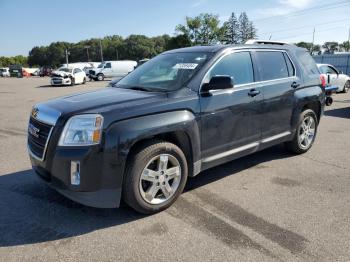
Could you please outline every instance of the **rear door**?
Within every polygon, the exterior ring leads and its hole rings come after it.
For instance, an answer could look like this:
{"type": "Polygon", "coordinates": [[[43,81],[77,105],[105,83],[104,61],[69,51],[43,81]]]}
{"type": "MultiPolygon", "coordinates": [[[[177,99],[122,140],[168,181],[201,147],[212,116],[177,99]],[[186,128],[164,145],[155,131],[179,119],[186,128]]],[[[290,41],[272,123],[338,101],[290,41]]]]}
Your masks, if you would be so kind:
{"type": "Polygon", "coordinates": [[[295,90],[300,84],[300,80],[296,75],[296,70],[294,65],[287,52],[280,50],[256,50],[254,53],[254,57],[257,67],[259,81],[264,95],[264,99],[262,111],[263,111],[262,134],[263,142],[270,142],[288,136],[291,132],[291,121],[294,103],[294,94],[295,90]]]}

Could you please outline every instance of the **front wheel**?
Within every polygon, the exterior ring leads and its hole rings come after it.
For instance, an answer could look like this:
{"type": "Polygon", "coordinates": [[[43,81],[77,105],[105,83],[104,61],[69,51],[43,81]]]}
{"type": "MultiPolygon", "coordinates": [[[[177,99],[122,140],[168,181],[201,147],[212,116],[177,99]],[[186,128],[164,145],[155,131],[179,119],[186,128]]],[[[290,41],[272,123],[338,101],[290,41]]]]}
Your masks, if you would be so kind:
{"type": "Polygon", "coordinates": [[[82,84],[86,84],[86,77],[84,77],[83,82],[82,84]]]}
{"type": "Polygon", "coordinates": [[[164,210],[174,203],[183,190],[187,181],[188,169],[186,158],[181,149],[174,144],[162,141],[153,141],[139,148],[134,154],[128,163],[123,189],[123,198],[126,203],[138,212],[146,214],[152,214],[164,210]]]}
{"type": "Polygon", "coordinates": [[[350,88],[350,81],[348,80],[345,84],[342,92],[345,93],[347,93],[350,88]]]}
{"type": "Polygon", "coordinates": [[[318,124],[318,120],[314,111],[310,109],[308,109],[301,112],[296,132],[292,141],[285,143],[287,149],[292,152],[297,154],[301,154],[307,152],[312,146],[316,137],[317,130],[318,124]]]}
{"type": "Polygon", "coordinates": [[[75,84],[75,79],[73,78],[71,78],[71,86],[74,86],[75,84]]]}

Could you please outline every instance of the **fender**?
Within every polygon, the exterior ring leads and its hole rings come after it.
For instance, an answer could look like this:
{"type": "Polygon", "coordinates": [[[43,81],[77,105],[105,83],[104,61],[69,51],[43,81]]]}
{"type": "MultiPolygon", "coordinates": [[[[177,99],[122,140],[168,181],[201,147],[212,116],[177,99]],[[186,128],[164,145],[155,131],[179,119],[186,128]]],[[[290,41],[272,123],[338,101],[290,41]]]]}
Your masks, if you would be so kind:
{"type": "Polygon", "coordinates": [[[104,150],[108,153],[112,153],[114,157],[113,165],[118,165],[119,173],[124,172],[127,157],[133,145],[137,142],[158,135],[171,132],[182,131],[188,136],[191,146],[193,162],[196,162],[200,157],[200,134],[198,124],[195,115],[191,112],[187,110],[180,110],[178,111],[174,111],[150,115],[133,118],[116,122],[109,127],[106,132],[104,150]]]}
{"type": "Polygon", "coordinates": [[[295,99],[291,122],[292,132],[294,133],[296,129],[298,122],[300,114],[305,106],[309,104],[316,104],[321,107],[320,108],[320,113],[319,118],[323,113],[323,112],[325,101],[325,93],[324,89],[319,86],[315,86],[311,87],[310,86],[302,88],[301,88],[295,91],[294,95],[294,99],[295,99]]]}

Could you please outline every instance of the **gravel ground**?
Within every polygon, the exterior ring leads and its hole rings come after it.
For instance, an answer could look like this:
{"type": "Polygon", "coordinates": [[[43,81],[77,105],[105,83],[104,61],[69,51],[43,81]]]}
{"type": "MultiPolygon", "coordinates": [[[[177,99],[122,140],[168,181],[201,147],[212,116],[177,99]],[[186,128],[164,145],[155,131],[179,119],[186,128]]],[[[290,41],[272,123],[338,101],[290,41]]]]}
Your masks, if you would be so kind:
{"type": "Polygon", "coordinates": [[[31,170],[26,148],[26,131],[28,116],[32,105],[40,101],[70,93],[103,88],[108,82],[94,82],[72,87],[48,87],[49,78],[0,79],[0,261],[156,261],[350,261],[350,94],[337,94],[333,105],[327,108],[320,124],[318,136],[313,148],[306,154],[299,156],[287,154],[282,146],[277,146],[209,170],[190,180],[185,192],[174,205],[166,211],[152,216],[142,216],[126,207],[115,209],[98,209],[86,207],[66,199],[40,181],[31,170]]]}

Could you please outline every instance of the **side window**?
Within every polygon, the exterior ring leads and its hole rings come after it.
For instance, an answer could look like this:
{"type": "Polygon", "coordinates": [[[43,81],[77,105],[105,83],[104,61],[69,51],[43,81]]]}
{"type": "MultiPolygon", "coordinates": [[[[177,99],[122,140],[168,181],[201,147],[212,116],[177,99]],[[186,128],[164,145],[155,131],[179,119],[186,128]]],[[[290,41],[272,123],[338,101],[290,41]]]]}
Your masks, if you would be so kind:
{"type": "Polygon", "coordinates": [[[274,51],[257,51],[256,54],[258,58],[259,63],[258,68],[260,75],[262,81],[272,80],[276,79],[285,78],[289,76],[287,65],[284,56],[282,52],[274,51]]]}
{"type": "Polygon", "coordinates": [[[289,77],[294,76],[295,76],[295,69],[289,57],[286,53],[283,53],[287,66],[288,70],[288,75],[289,77]]]}
{"type": "Polygon", "coordinates": [[[321,66],[319,69],[322,74],[327,74],[327,70],[328,72],[327,68],[329,67],[325,66],[321,66]]]}
{"type": "Polygon", "coordinates": [[[228,75],[233,77],[235,85],[244,84],[254,82],[254,76],[252,62],[251,57],[249,52],[238,52],[227,55],[220,60],[210,71],[205,80],[207,84],[213,76],[220,75],[228,75]]]}
{"type": "Polygon", "coordinates": [[[105,68],[111,68],[111,63],[106,63],[104,67],[105,68]]]}
{"type": "Polygon", "coordinates": [[[327,66],[327,73],[330,74],[337,74],[337,70],[336,72],[335,69],[329,66],[327,66]]]}
{"type": "Polygon", "coordinates": [[[75,68],[73,72],[75,74],[80,72],[80,69],[76,68],[75,68]]]}

